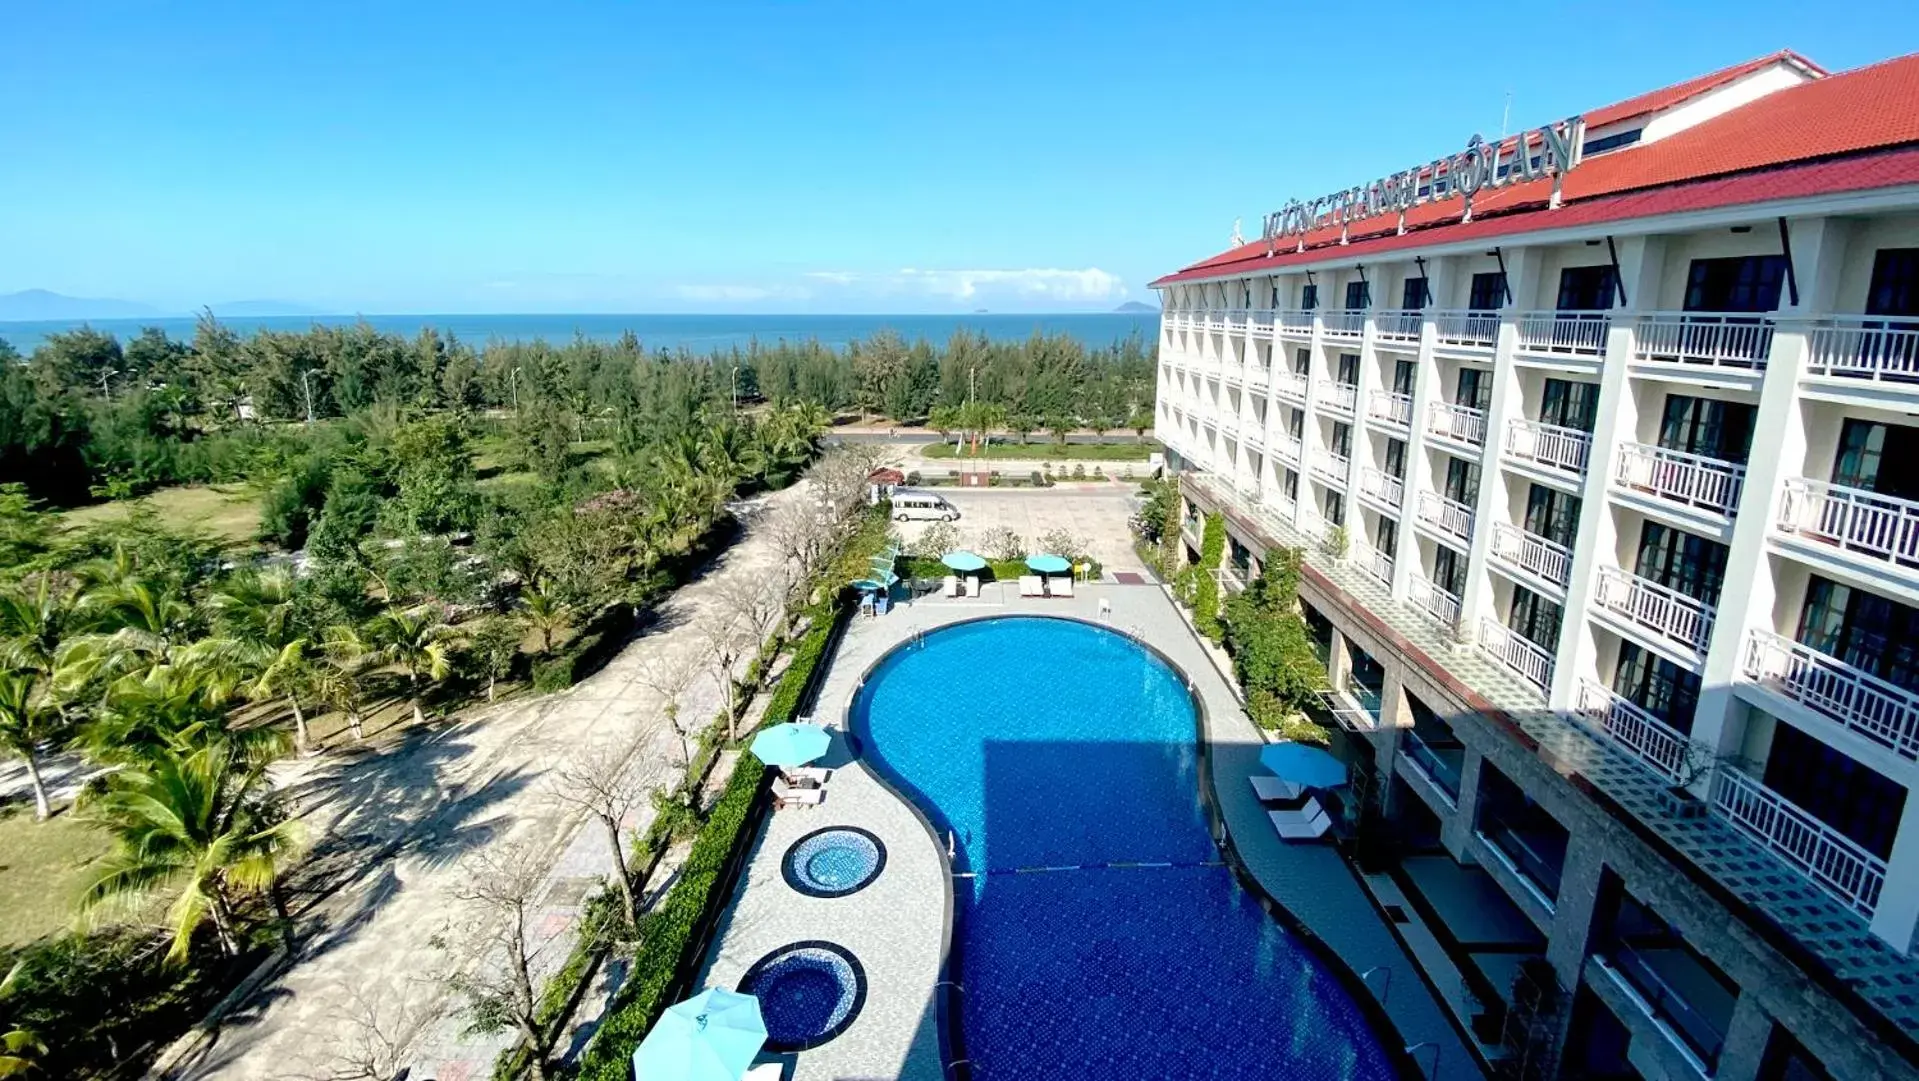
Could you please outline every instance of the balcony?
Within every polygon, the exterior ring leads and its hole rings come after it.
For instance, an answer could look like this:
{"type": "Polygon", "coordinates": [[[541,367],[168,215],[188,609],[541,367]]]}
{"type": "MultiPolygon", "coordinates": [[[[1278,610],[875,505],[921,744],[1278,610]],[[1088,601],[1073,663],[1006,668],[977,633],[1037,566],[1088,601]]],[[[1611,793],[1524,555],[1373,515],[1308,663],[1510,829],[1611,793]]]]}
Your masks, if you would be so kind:
{"type": "Polygon", "coordinates": [[[1255,339],[1269,339],[1273,337],[1276,313],[1270,310],[1255,310],[1250,313],[1248,326],[1251,337],[1255,339]]]}
{"type": "Polygon", "coordinates": [[[1427,489],[1419,493],[1417,509],[1418,520],[1442,532],[1463,542],[1470,542],[1475,512],[1468,505],[1427,489]]]}
{"type": "Polygon", "coordinates": [[[1225,310],[1211,310],[1206,313],[1205,329],[1210,332],[1222,332],[1228,329],[1225,310]]]}
{"type": "Polygon", "coordinates": [[[1351,415],[1356,411],[1357,387],[1351,384],[1322,380],[1318,382],[1319,404],[1327,409],[1351,415]]]}
{"type": "Polygon", "coordinates": [[[1563,875],[1569,838],[1565,830],[1535,806],[1502,813],[1482,799],[1477,832],[1540,896],[1549,906],[1555,902],[1563,875]]]}
{"type": "Polygon", "coordinates": [[[1366,467],[1361,470],[1359,480],[1359,490],[1362,497],[1367,497],[1395,511],[1401,506],[1403,495],[1403,482],[1398,478],[1389,475],[1377,469],[1366,467]]]}
{"type": "Polygon", "coordinates": [[[1221,433],[1227,436],[1236,438],[1239,432],[1239,419],[1236,414],[1228,412],[1220,415],[1217,420],[1217,426],[1221,433]]]}
{"type": "Polygon", "coordinates": [[[1287,309],[1276,312],[1278,328],[1281,334],[1296,337],[1310,337],[1313,330],[1313,311],[1304,309],[1287,309]]]}
{"type": "Polygon", "coordinates": [[[1404,428],[1409,427],[1413,412],[1413,399],[1407,395],[1384,391],[1372,391],[1368,397],[1368,417],[1404,428]]]}
{"type": "Polygon", "coordinates": [[[1771,318],[1754,315],[1674,312],[1650,312],[1639,315],[1634,322],[1634,356],[1638,361],[1748,370],[1763,370],[1770,352],[1775,324],[1771,318]]]}
{"type": "Polygon", "coordinates": [[[1490,554],[1510,569],[1521,572],[1560,589],[1565,588],[1570,579],[1571,555],[1570,550],[1546,538],[1538,536],[1506,522],[1496,522],[1493,527],[1490,554]]]}
{"type": "Polygon", "coordinates": [[[1275,434],[1273,445],[1273,451],[1279,457],[1289,462],[1296,467],[1301,464],[1302,446],[1301,441],[1298,437],[1284,433],[1275,434]]]}
{"type": "Polygon", "coordinates": [[[1417,309],[1383,311],[1376,313],[1374,321],[1376,334],[1379,339],[1390,342],[1415,343],[1419,340],[1424,322],[1424,313],[1417,309]]]}
{"type": "Polygon", "coordinates": [[[1707,650],[1714,624],[1715,608],[1686,594],[1612,566],[1600,566],[1593,600],[1596,605],[1633,626],[1646,630],[1703,658],[1707,650]]]}
{"type": "Polygon", "coordinates": [[[1491,311],[1437,310],[1430,313],[1435,326],[1437,342],[1443,345],[1481,349],[1492,349],[1496,344],[1500,323],[1499,313],[1491,311]]]}
{"type": "Polygon", "coordinates": [[[1366,309],[1332,309],[1324,312],[1322,316],[1323,332],[1327,337],[1357,339],[1363,334],[1366,317],[1366,309]]]}
{"type": "Polygon", "coordinates": [[[1244,376],[1244,383],[1249,392],[1262,396],[1270,383],[1270,367],[1261,364],[1249,362],[1245,367],[1244,376]]]}
{"type": "Polygon", "coordinates": [[[1358,550],[1357,561],[1361,568],[1387,588],[1391,587],[1393,577],[1394,559],[1388,554],[1370,545],[1360,544],[1355,546],[1358,550]]]}
{"type": "Polygon", "coordinates": [[[1245,309],[1229,309],[1224,312],[1225,330],[1234,333],[1243,333],[1248,325],[1249,312],[1245,309]]]}
{"type": "Polygon", "coordinates": [[[1242,430],[1241,437],[1244,444],[1251,447],[1263,449],[1265,442],[1263,422],[1256,419],[1248,421],[1242,430]]]}
{"type": "Polygon", "coordinates": [[[1711,1077],[1717,1067],[1731,1022],[1735,997],[1684,945],[1674,941],[1669,945],[1633,945],[1621,942],[1611,945],[1597,958],[1601,967],[1643,1004],[1644,1008],[1698,1066],[1701,1074],[1711,1077]]]}
{"type": "Polygon", "coordinates": [[[1461,602],[1459,597],[1421,576],[1414,576],[1410,582],[1409,599],[1413,605],[1449,629],[1456,627],[1460,618],[1461,602]]]}
{"type": "Polygon", "coordinates": [[[1836,657],[1764,629],[1751,630],[1742,655],[1741,675],[1792,701],[1905,758],[1919,760],[1919,695],[1864,671],[1836,657]]]}
{"type": "Polygon", "coordinates": [[[1302,373],[1290,371],[1279,371],[1273,375],[1273,389],[1281,396],[1303,405],[1306,401],[1308,390],[1307,377],[1302,373]]]}
{"type": "Polygon", "coordinates": [[[1783,533],[1836,546],[1867,561],[1903,568],[1919,567],[1919,503],[1805,478],[1787,478],[1776,524],[1783,533]]]}
{"type": "Polygon", "coordinates": [[[1483,446],[1485,440],[1487,421],[1485,412],[1475,408],[1444,402],[1434,402],[1429,410],[1428,421],[1428,432],[1433,435],[1476,448],[1483,446]]]}
{"type": "Polygon", "coordinates": [[[1749,776],[1731,767],[1715,770],[1711,791],[1711,805],[1719,815],[1863,917],[1872,918],[1886,878],[1886,862],[1749,776]]]}
{"type": "Polygon", "coordinates": [[[1746,467],[1719,459],[1637,443],[1621,443],[1612,481],[1619,487],[1648,494],[1662,500],[1731,518],[1742,494],[1746,467]]]}
{"type": "Polygon", "coordinates": [[[1689,739],[1630,700],[1591,680],[1582,680],[1577,701],[1577,711],[1591,727],[1602,733],[1668,780],[1677,781],[1688,764],[1689,739]]]}
{"type": "Polygon", "coordinates": [[[1222,380],[1226,385],[1236,387],[1243,387],[1245,379],[1243,364],[1225,360],[1222,364],[1221,374],[1222,380]]]}
{"type": "Polygon", "coordinates": [[[1890,321],[1881,317],[1837,316],[1816,320],[1809,329],[1806,375],[1912,386],[1919,385],[1919,321],[1890,321]]]}
{"type": "Polygon", "coordinates": [[[1429,743],[1419,735],[1415,728],[1401,729],[1401,745],[1403,754],[1429,782],[1439,789],[1456,805],[1461,789],[1464,749],[1457,741],[1429,743]]]}
{"type": "Polygon", "coordinates": [[[1312,470],[1316,477],[1337,488],[1343,489],[1350,474],[1350,458],[1328,451],[1323,454],[1315,454],[1312,463],[1312,470]]]}
{"type": "Polygon", "coordinates": [[[1580,430],[1515,418],[1509,421],[1505,453],[1512,457],[1575,476],[1583,476],[1586,472],[1592,441],[1591,434],[1580,430]]]}
{"type": "Polygon", "coordinates": [[[1603,311],[1531,311],[1522,313],[1518,319],[1518,346],[1520,350],[1532,353],[1597,357],[1604,354],[1611,315],[1603,311]]]}
{"type": "Polygon", "coordinates": [[[1491,618],[1482,618],[1480,632],[1480,646],[1487,653],[1543,692],[1550,689],[1555,662],[1554,657],[1543,648],[1491,618]]]}

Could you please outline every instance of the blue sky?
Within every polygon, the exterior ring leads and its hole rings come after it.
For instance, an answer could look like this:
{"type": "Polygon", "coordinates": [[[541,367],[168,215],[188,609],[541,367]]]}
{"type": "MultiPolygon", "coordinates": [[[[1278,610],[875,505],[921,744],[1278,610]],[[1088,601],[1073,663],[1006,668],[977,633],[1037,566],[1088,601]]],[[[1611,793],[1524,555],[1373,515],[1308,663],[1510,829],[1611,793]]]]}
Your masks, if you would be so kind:
{"type": "Polygon", "coordinates": [[[1846,3],[1844,18],[1808,18],[1803,3],[1362,4],[1341,24],[1339,7],[1196,2],[1146,4],[556,3],[125,3],[7,0],[0,11],[0,292],[29,288],[136,300],[171,309],[243,299],[280,298],[328,310],[376,312],[924,311],[1101,309],[1149,295],[1151,278],[1224,247],[1236,216],[1254,233],[1263,210],[1433,157],[1498,128],[1509,91],[1514,127],[1546,121],[1785,46],[1838,71],[1919,47],[1919,10],[1908,1],[1846,3]]]}

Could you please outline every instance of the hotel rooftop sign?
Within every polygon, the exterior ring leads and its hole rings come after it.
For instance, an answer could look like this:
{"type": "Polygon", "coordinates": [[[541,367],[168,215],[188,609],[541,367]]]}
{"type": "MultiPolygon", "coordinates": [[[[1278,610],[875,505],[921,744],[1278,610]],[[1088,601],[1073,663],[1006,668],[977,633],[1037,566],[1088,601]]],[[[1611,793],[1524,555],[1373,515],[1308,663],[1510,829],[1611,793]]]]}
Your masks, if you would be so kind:
{"type": "Polygon", "coordinates": [[[1559,205],[1561,178],[1578,163],[1584,130],[1584,117],[1575,117],[1490,144],[1475,134],[1464,151],[1363,184],[1306,201],[1294,200],[1264,217],[1262,235],[1271,250],[1277,242],[1332,225],[1344,225],[1390,213],[1399,213],[1402,232],[1406,210],[1437,200],[1463,199],[1462,220],[1471,220],[1472,197],[1478,192],[1545,177],[1554,179],[1550,205],[1559,205]]]}

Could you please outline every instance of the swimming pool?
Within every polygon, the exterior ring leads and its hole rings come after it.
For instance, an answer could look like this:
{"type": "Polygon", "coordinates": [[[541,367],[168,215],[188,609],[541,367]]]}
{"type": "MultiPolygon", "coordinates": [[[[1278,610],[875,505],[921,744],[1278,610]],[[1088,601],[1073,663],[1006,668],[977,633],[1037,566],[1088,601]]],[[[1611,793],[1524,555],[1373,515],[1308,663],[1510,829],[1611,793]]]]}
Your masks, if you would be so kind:
{"type": "Polygon", "coordinates": [[[956,903],[955,949],[965,990],[961,1017],[968,1056],[982,1081],[1065,1076],[1124,1076],[1239,1079],[1389,1078],[1395,1072],[1355,1003],[1331,973],[1242,889],[1214,846],[1200,795],[1195,709],[1179,675],[1125,636],[1077,621],[1009,616],[959,624],[900,647],[877,665],[853,701],[851,720],[867,762],[916,803],[942,834],[956,838],[956,903]]]}

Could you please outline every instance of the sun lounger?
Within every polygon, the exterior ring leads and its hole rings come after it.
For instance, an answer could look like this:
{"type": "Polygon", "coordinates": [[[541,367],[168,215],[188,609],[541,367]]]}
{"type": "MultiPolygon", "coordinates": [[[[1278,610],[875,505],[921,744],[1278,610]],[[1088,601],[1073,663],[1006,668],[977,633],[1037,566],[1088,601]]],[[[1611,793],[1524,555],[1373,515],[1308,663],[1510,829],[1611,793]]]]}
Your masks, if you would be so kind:
{"type": "Polygon", "coordinates": [[[1280,836],[1287,840],[1312,840],[1324,836],[1331,826],[1331,819],[1317,800],[1310,799],[1298,810],[1275,810],[1269,812],[1269,817],[1280,836]]]}
{"type": "Polygon", "coordinates": [[[944,577],[942,596],[952,598],[960,596],[960,585],[958,576],[949,575],[944,577]]]}
{"type": "Polygon", "coordinates": [[[1047,585],[1048,595],[1054,597],[1069,598],[1073,597],[1073,579],[1069,576],[1047,578],[1047,585]]]}
{"type": "Polygon", "coordinates": [[[802,788],[789,784],[782,778],[775,778],[772,785],[772,793],[776,800],[776,806],[780,808],[803,806],[816,806],[823,802],[824,788],[802,788]]]}
{"type": "Polygon", "coordinates": [[[967,576],[965,579],[966,597],[976,598],[980,596],[982,585],[982,578],[979,576],[967,576]]]}
{"type": "Polygon", "coordinates": [[[1297,800],[1302,790],[1296,784],[1275,776],[1265,775],[1251,775],[1250,780],[1258,800],[1263,803],[1297,800]]]}
{"type": "Polygon", "coordinates": [[[768,1062],[755,1065],[748,1069],[742,1077],[742,1081],[781,1081],[785,1077],[783,1064],[779,1062],[768,1062]]]}
{"type": "Polygon", "coordinates": [[[824,785],[829,778],[831,772],[828,768],[814,767],[795,767],[785,771],[788,777],[802,784],[817,786],[824,785]]]}
{"type": "Polygon", "coordinates": [[[1032,575],[1019,577],[1020,597],[1045,597],[1044,585],[1041,577],[1032,575]]]}

